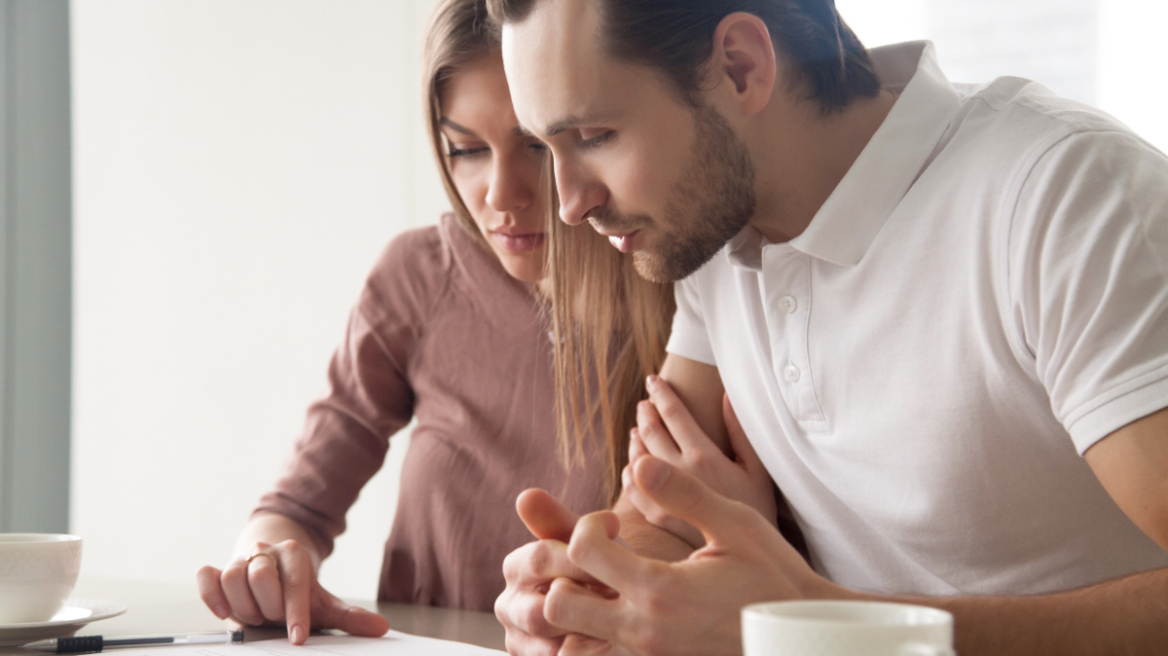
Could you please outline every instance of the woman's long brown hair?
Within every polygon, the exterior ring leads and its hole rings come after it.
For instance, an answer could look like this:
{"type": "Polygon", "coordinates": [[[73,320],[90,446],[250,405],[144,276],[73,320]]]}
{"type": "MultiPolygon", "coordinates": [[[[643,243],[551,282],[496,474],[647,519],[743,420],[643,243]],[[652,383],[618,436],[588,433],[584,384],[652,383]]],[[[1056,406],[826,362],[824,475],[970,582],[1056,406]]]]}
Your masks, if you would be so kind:
{"type": "Polygon", "coordinates": [[[552,210],[549,214],[549,278],[547,286],[554,333],[554,364],[557,393],[557,424],[564,460],[569,464],[583,460],[586,441],[602,437],[608,458],[606,491],[611,506],[620,494],[620,474],[627,461],[630,430],[636,425],[636,404],[647,396],[644,383],[647,376],[661,369],[675,306],[672,283],[651,283],[634,270],[631,257],[621,254],[589,225],[568,226],[559,220],[553,196],[552,210]],[[594,432],[599,422],[603,435],[594,432]]]}
{"type": "MultiPolygon", "coordinates": [[[[549,192],[547,279],[540,286],[553,329],[557,437],[564,466],[569,469],[583,462],[586,442],[599,439],[607,460],[605,490],[610,505],[620,493],[620,473],[627,461],[629,432],[636,422],[636,403],[645,397],[644,379],[661,368],[674,309],[672,285],[651,283],[641,278],[633,269],[631,258],[622,255],[588,225],[569,227],[558,220],[550,158],[545,181],[549,192]]],[[[423,82],[426,122],[433,150],[451,206],[464,229],[485,248],[489,248],[454,185],[441,128],[441,94],[449,79],[461,68],[481,57],[500,57],[498,29],[489,22],[484,0],[442,0],[434,10],[427,29],[423,57],[423,82]]]]}
{"type": "Polygon", "coordinates": [[[453,183],[448,152],[440,124],[442,116],[441,95],[449,81],[460,69],[483,57],[500,57],[499,33],[488,20],[484,0],[444,0],[436,5],[426,28],[422,61],[422,80],[425,118],[433,154],[454,214],[466,232],[488,251],[489,247],[453,183]]]}

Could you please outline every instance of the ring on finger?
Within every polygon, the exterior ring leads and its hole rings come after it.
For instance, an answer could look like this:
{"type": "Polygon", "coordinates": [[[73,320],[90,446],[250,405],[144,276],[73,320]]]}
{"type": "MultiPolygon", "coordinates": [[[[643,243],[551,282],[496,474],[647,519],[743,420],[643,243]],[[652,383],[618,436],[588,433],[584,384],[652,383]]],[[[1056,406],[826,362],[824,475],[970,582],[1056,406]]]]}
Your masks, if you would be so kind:
{"type": "Polygon", "coordinates": [[[261,551],[253,554],[246,558],[245,565],[250,566],[253,560],[259,557],[266,557],[270,559],[274,565],[279,566],[274,556],[266,552],[261,551]]]}

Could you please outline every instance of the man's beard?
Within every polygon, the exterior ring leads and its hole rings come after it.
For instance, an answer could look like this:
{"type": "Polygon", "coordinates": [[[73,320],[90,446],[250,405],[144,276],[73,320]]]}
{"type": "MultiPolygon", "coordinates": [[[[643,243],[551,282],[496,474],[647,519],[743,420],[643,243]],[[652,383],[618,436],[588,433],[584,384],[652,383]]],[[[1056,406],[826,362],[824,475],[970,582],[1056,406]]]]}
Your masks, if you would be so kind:
{"type": "Polygon", "coordinates": [[[695,122],[695,140],[688,167],[674,188],[663,217],[659,220],[646,215],[622,215],[606,208],[590,219],[593,226],[611,232],[630,232],[643,226],[654,225],[660,228],[658,243],[649,250],[636,251],[633,256],[635,269],[643,277],[654,282],[672,282],[686,277],[708,262],[725,244],[746,226],[755,211],[755,173],[749,154],[725,120],[713,108],[701,107],[693,110],[695,122]]]}

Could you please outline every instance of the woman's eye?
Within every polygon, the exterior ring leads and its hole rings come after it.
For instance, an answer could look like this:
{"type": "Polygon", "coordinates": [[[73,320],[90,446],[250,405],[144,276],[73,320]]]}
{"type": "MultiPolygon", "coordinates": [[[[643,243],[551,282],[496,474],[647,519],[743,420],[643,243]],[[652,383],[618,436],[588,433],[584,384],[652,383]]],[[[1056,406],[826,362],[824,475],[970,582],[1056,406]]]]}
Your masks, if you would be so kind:
{"type": "Polygon", "coordinates": [[[459,148],[454,146],[450,146],[448,153],[449,158],[470,157],[488,152],[489,148],[485,146],[481,146],[465,148],[459,148]]]}
{"type": "Polygon", "coordinates": [[[540,141],[534,141],[529,143],[527,147],[531,150],[536,151],[542,153],[548,151],[548,146],[544,143],[540,141]]]}
{"type": "Polygon", "coordinates": [[[597,131],[591,130],[583,130],[580,134],[581,138],[580,147],[586,149],[594,148],[601,145],[610,139],[614,133],[612,130],[597,131]]]}

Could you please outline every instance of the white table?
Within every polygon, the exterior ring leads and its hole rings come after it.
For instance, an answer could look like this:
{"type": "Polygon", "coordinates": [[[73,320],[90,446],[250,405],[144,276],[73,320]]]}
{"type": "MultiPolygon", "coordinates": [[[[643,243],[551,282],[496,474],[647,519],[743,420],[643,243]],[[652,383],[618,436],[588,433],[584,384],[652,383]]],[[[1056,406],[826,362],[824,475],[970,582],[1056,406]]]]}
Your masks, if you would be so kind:
{"type": "MultiPolygon", "coordinates": [[[[189,585],[139,582],[81,577],[72,595],[78,598],[108,600],[125,604],[129,608],[123,615],[87,625],[80,630],[79,635],[100,634],[105,636],[164,635],[225,630],[227,623],[215,617],[200,600],[193,582],[189,585]]],[[[398,604],[351,601],[349,602],[377,612],[388,619],[392,629],[410,634],[463,642],[500,650],[505,649],[504,630],[492,613],[398,604]]],[[[283,628],[247,628],[245,640],[264,639],[284,635],[283,628]]],[[[14,648],[0,648],[0,654],[29,654],[14,648]]]]}

